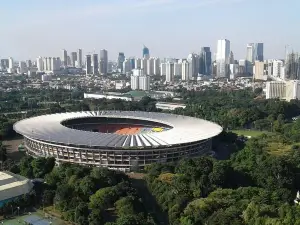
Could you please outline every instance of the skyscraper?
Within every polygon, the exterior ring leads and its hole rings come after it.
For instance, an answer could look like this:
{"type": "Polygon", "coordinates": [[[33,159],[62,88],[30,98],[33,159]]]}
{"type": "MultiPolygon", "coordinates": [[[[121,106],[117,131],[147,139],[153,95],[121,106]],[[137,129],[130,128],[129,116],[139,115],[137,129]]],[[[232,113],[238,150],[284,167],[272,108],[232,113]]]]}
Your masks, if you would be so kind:
{"type": "Polygon", "coordinates": [[[154,58],[149,58],[147,61],[147,73],[145,74],[149,75],[153,75],[154,73],[154,58]]]}
{"type": "Polygon", "coordinates": [[[300,78],[300,57],[298,53],[297,53],[291,52],[293,53],[287,54],[286,58],[285,69],[285,75],[287,79],[292,79],[299,80],[300,78]]]}
{"type": "Polygon", "coordinates": [[[82,49],[78,49],[77,56],[77,66],[78,68],[82,68],[82,49]]]}
{"type": "Polygon", "coordinates": [[[142,53],[143,53],[143,58],[149,59],[150,57],[150,52],[148,48],[144,45],[142,53]]]}
{"type": "Polygon", "coordinates": [[[92,74],[92,62],[91,55],[86,55],[86,72],[87,76],[88,74],[92,74]]]}
{"type": "Polygon", "coordinates": [[[68,66],[68,57],[67,52],[64,48],[62,51],[62,54],[63,66],[66,67],[68,66]]]}
{"type": "Polygon", "coordinates": [[[14,69],[14,61],[12,57],[9,57],[9,69],[14,69]]]}
{"type": "Polygon", "coordinates": [[[257,61],[262,61],[260,62],[264,61],[264,44],[262,43],[255,43],[254,46],[254,50],[253,48],[254,52],[253,55],[254,59],[252,60],[257,61]]]}
{"type": "Polygon", "coordinates": [[[218,40],[217,47],[216,61],[217,65],[216,77],[219,78],[221,78],[228,77],[228,71],[229,73],[228,67],[229,63],[230,47],[230,41],[226,39],[222,39],[224,40],[218,40]]]}
{"type": "Polygon", "coordinates": [[[174,63],[171,62],[167,62],[166,65],[166,82],[173,82],[174,80],[174,63]]]}
{"type": "Polygon", "coordinates": [[[210,47],[202,47],[201,50],[199,57],[199,74],[207,75],[211,75],[212,69],[211,70],[212,64],[212,59],[211,54],[210,47]]]}
{"type": "Polygon", "coordinates": [[[39,72],[44,71],[44,68],[43,59],[40,55],[37,59],[37,67],[39,72]]]}
{"type": "Polygon", "coordinates": [[[118,58],[117,63],[118,61],[118,69],[122,70],[120,71],[122,72],[123,67],[123,63],[125,60],[125,54],[123,52],[119,52],[118,58]]]}
{"type": "Polygon", "coordinates": [[[196,54],[192,53],[193,54],[189,54],[187,58],[187,62],[189,63],[189,71],[188,69],[189,74],[189,76],[188,74],[189,80],[190,80],[197,77],[198,73],[198,71],[197,66],[199,69],[198,65],[200,64],[195,61],[199,58],[198,57],[196,54]]]}
{"type": "Polygon", "coordinates": [[[160,59],[158,58],[154,58],[153,67],[153,71],[154,75],[160,75],[160,59]]]}
{"type": "Polygon", "coordinates": [[[98,58],[98,54],[93,54],[92,63],[93,69],[93,73],[94,75],[99,74],[99,65],[98,58]]]}
{"type": "Polygon", "coordinates": [[[186,60],[185,59],[182,63],[182,75],[181,79],[184,81],[186,81],[190,80],[189,75],[189,62],[186,60]]]}
{"type": "Polygon", "coordinates": [[[107,74],[108,70],[108,54],[107,50],[103,49],[101,49],[100,52],[100,59],[99,63],[100,69],[99,67],[100,74],[105,75],[107,74]]]}
{"type": "Polygon", "coordinates": [[[75,67],[75,66],[77,59],[77,52],[71,52],[71,66],[74,67],[75,67]]]}

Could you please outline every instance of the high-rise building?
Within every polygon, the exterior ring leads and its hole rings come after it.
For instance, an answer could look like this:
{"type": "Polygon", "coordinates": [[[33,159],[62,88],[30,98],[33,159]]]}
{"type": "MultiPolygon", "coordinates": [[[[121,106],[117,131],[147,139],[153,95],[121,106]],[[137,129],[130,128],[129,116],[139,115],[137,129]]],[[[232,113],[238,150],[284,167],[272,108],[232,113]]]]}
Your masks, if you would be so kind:
{"type": "Polygon", "coordinates": [[[74,67],[75,67],[77,59],[77,52],[71,52],[71,66],[74,67]]]}
{"type": "Polygon", "coordinates": [[[62,51],[62,56],[63,66],[66,67],[68,66],[68,55],[66,50],[64,48],[62,51]]]}
{"type": "Polygon", "coordinates": [[[119,52],[118,58],[117,62],[118,60],[118,69],[121,70],[121,73],[123,68],[123,63],[125,60],[125,54],[123,52],[119,52]]]}
{"type": "Polygon", "coordinates": [[[234,55],[232,51],[230,53],[229,60],[229,64],[235,64],[234,55]]]}
{"type": "Polygon", "coordinates": [[[91,74],[92,74],[92,59],[91,55],[86,55],[86,75],[91,74]]]}
{"type": "Polygon", "coordinates": [[[153,65],[153,74],[157,76],[158,75],[160,75],[160,59],[158,58],[154,58],[153,65]]]}
{"type": "Polygon", "coordinates": [[[140,90],[149,91],[150,89],[150,76],[146,75],[142,76],[139,76],[139,88],[140,90]]]}
{"type": "Polygon", "coordinates": [[[217,65],[216,77],[219,78],[223,78],[228,77],[228,67],[229,63],[230,47],[230,41],[226,39],[222,39],[224,40],[218,40],[217,47],[216,61],[217,65]]]}
{"type": "Polygon", "coordinates": [[[123,63],[123,70],[122,68],[123,73],[127,73],[131,71],[132,70],[130,60],[126,58],[124,62],[123,63]]]}
{"type": "Polygon", "coordinates": [[[105,75],[107,74],[108,70],[108,54],[107,50],[103,49],[101,49],[100,52],[100,63],[99,61],[100,69],[99,67],[100,71],[100,74],[105,75]]]}
{"type": "Polygon", "coordinates": [[[145,74],[149,75],[153,75],[154,73],[154,58],[149,58],[147,61],[147,73],[145,74]]]}
{"type": "Polygon", "coordinates": [[[145,75],[146,73],[147,75],[148,70],[147,72],[147,60],[148,62],[147,58],[143,58],[142,60],[141,58],[141,69],[143,69],[145,75]]]}
{"type": "Polygon", "coordinates": [[[291,52],[293,53],[287,54],[286,58],[285,67],[285,75],[287,79],[289,79],[300,80],[300,55],[297,53],[291,52]]]}
{"type": "Polygon", "coordinates": [[[1,59],[1,61],[0,66],[2,70],[7,70],[9,67],[9,59],[1,59]]]}
{"type": "Polygon", "coordinates": [[[253,78],[256,80],[263,80],[264,78],[264,62],[259,61],[255,61],[255,70],[253,78]]]}
{"type": "Polygon", "coordinates": [[[300,99],[300,81],[298,80],[288,80],[290,81],[286,81],[286,98],[284,98],[288,101],[295,99],[300,99]]]}
{"type": "Polygon", "coordinates": [[[32,61],[30,60],[26,60],[26,64],[27,68],[31,68],[32,66],[32,61]]]}
{"type": "Polygon", "coordinates": [[[182,75],[181,79],[185,81],[186,81],[190,80],[189,73],[190,75],[189,70],[189,65],[190,65],[188,61],[186,60],[185,59],[182,63],[182,75]]]}
{"type": "Polygon", "coordinates": [[[142,53],[143,53],[143,58],[149,59],[150,57],[150,52],[148,48],[144,45],[142,53]]]}
{"type": "Polygon", "coordinates": [[[98,54],[93,54],[92,60],[93,72],[94,75],[99,74],[99,67],[98,54]]]}
{"type": "Polygon", "coordinates": [[[182,74],[182,63],[180,62],[175,62],[174,65],[174,76],[180,76],[181,78],[182,74]]]}
{"type": "Polygon", "coordinates": [[[45,71],[44,70],[44,64],[43,59],[40,55],[37,59],[37,67],[39,72],[45,71]]]}
{"type": "Polygon", "coordinates": [[[143,90],[147,91],[150,90],[150,76],[145,75],[143,70],[141,69],[134,69],[133,71],[133,75],[131,77],[131,89],[134,90],[143,90]]]}
{"type": "Polygon", "coordinates": [[[141,69],[141,63],[142,59],[140,58],[136,58],[135,61],[135,69],[141,69]]]}
{"type": "Polygon", "coordinates": [[[9,69],[14,69],[14,61],[12,57],[9,57],[9,69]]]}
{"type": "Polygon", "coordinates": [[[48,71],[49,70],[48,67],[48,57],[44,57],[43,60],[43,65],[44,71],[48,71]]]}
{"type": "Polygon", "coordinates": [[[212,71],[212,58],[211,54],[210,47],[202,47],[201,50],[199,57],[199,74],[207,75],[211,75],[212,71]]]}
{"type": "Polygon", "coordinates": [[[187,62],[189,63],[189,79],[196,79],[197,75],[198,77],[199,65],[201,64],[197,63],[197,59],[199,62],[199,58],[198,55],[194,54],[189,54],[187,58],[187,62]]]}
{"type": "Polygon", "coordinates": [[[257,61],[264,61],[264,44],[262,43],[255,43],[253,44],[254,48],[253,57],[254,59],[252,60],[257,61]]]}
{"type": "Polygon", "coordinates": [[[173,82],[174,80],[174,63],[171,62],[167,62],[166,65],[166,82],[173,82]]]}
{"type": "Polygon", "coordinates": [[[47,67],[48,65],[47,69],[48,71],[52,71],[53,70],[51,62],[52,61],[52,57],[47,57],[47,67]]]}
{"type": "Polygon", "coordinates": [[[284,64],[282,60],[273,60],[273,72],[272,76],[275,77],[280,78],[281,76],[282,70],[282,66],[283,68],[284,64]]]}
{"type": "Polygon", "coordinates": [[[77,54],[77,66],[78,68],[82,68],[83,63],[82,62],[82,49],[78,49],[77,54]]]}
{"type": "Polygon", "coordinates": [[[128,60],[130,60],[131,68],[134,69],[135,69],[135,59],[136,58],[132,57],[128,60]]]}
{"type": "Polygon", "coordinates": [[[25,62],[23,61],[19,61],[19,72],[18,70],[19,74],[27,73],[27,66],[25,62]]]}

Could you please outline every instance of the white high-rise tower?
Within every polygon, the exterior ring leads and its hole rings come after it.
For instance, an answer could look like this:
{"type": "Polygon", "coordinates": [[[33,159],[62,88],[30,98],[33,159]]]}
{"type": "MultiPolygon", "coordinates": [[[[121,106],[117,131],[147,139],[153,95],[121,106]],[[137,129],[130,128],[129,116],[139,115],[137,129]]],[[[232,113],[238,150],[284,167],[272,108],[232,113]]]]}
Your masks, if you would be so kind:
{"type": "Polygon", "coordinates": [[[217,47],[217,51],[216,58],[217,68],[216,77],[219,78],[223,78],[228,76],[228,70],[230,51],[230,41],[226,39],[222,39],[224,40],[218,40],[217,47]]]}

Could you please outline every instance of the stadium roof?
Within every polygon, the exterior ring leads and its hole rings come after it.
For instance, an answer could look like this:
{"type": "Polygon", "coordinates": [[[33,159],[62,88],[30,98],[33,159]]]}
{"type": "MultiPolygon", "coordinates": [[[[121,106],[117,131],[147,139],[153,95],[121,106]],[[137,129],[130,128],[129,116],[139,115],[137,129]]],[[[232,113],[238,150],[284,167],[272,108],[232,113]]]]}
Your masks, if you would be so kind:
{"type": "Polygon", "coordinates": [[[89,111],[85,112],[78,112],[54,114],[40,116],[22,120],[14,124],[14,130],[19,133],[28,138],[48,142],[60,144],[100,148],[109,147],[113,148],[142,147],[154,147],[175,145],[194,142],[211,138],[217,135],[222,131],[222,127],[214,123],[204,120],[192,117],[170,114],[149,112],[129,111],[89,111]],[[173,128],[162,132],[143,133],[132,135],[124,135],[112,133],[106,133],[94,132],[72,129],[62,125],[62,121],[89,117],[127,118],[163,123],[173,128]]]}

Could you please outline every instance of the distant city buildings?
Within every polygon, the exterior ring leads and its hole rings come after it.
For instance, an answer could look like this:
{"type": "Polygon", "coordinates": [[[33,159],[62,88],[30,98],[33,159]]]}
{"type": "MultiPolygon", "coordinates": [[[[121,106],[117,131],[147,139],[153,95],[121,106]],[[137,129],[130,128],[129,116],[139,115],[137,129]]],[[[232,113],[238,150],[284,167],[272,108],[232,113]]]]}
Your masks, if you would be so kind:
{"type": "Polygon", "coordinates": [[[144,45],[142,53],[143,54],[143,58],[148,59],[150,58],[150,52],[148,48],[144,45]]]}
{"type": "Polygon", "coordinates": [[[92,74],[92,59],[91,55],[86,55],[86,75],[92,74]]]}
{"type": "Polygon", "coordinates": [[[64,48],[62,51],[62,62],[64,67],[67,67],[68,65],[68,55],[66,50],[64,48]]]}
{"type": "Polygon", "coordinates": [[[300,101],[300,81],[298,80],[290,80],[288,81],[271,81],[266,83],[266,99],[270,99],[277,98],[282,99],[288,101],[295,99],[299,99],[300,101]]]}
{"type": "Polygon", "coordinates": [[[83,64],[82,59],[82,49],[78,49],[77,54],[77,66],[78,68],[82,68],[83,64]]]}
{"type": "Polygon", "coordinates": [[[209,75],[209,77],[212,73],[212,57],[210,49],[210,47],[202,47],[201,50],[199,57],[199,74],[205,75],[209,75]]]}

